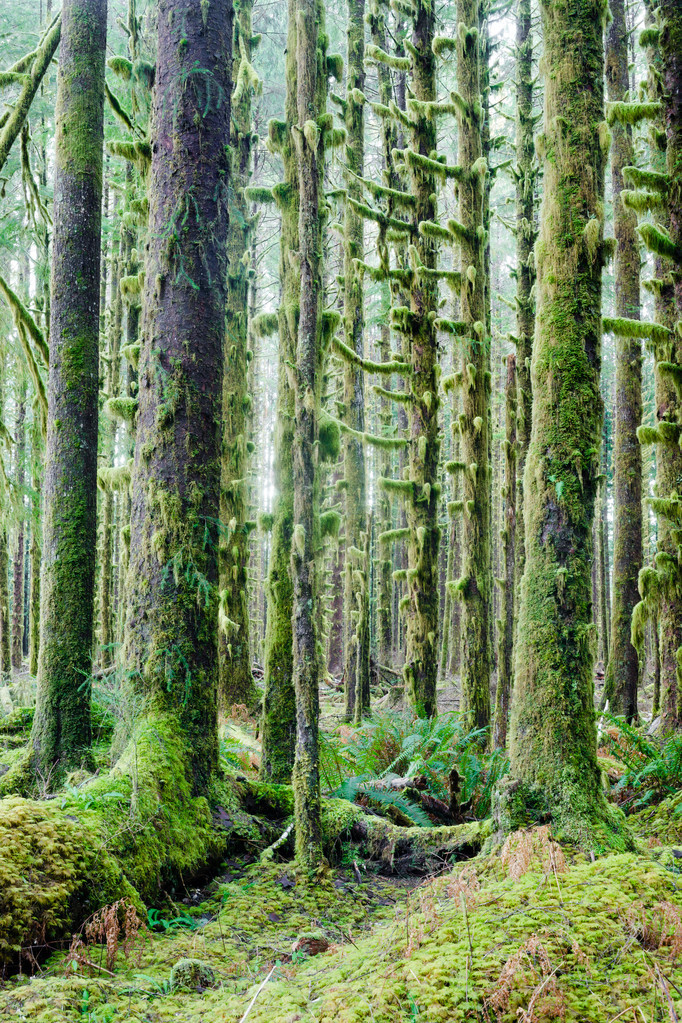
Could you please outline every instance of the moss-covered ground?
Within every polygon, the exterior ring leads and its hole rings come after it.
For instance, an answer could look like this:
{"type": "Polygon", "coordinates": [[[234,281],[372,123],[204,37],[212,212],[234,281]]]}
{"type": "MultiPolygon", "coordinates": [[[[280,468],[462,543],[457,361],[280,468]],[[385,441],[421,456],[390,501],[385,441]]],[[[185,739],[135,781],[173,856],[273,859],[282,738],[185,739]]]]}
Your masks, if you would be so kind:
{"type": "MultiPolygon", "coordinates": [[[[101,903],[115,859],[91,857],[79,836],[93,809],[73,791],[48,803],[9,797],[1,803],[0,846],[10,854],[0,858],[0,930],[12,939],[12,913],[21,921],[33,912],[38,930],[31,936],[38,959],[21,959],[21,974],[0,982],[0,1020],[29,1020],[38,1023],[176,1023],[333,1023],[412,1023],[545,1021],[673,1023],[682,1013],[682,791],[627,817],[637,852],[592,858],[556,844],[545,826],[517,832],[501,848],[487,842],[487,854],[453,864],[426,878],[381,877],[386,862],[362,862],[363,846],[337,841],[334,866],[311,878],[295,870],[287,844],[265,863],[258,858],[263,840],[216,867],[201,889],[184,874],[169,893],[146,897],[150,915],[138,930],[131,894],[126,926],[123,906],[99,926],[85,924],[69,954],[69,940],[60,940],[61,887],[85,905],[90,887],[101,903]],[[3,865],[20,861],[10,850],[30,836],[30,853],[16,877],[3,876],[3,865]]],[[[30,716],[20,710],[0,726],[0,764],[10,766],[25,742],[30,716]]],[[[276,808],[269,830],[280,834],[291,814],[289,788],[260,786],[258,798],[276,808]]],[[[613,746],[600,749],[603,785],[616,785],[625,770],[613,746]]],[[[324,707],[327,724],[334,727],[337,696],[324,707]]],[[[355,817],[350,803],[327,803],[338,814],[355,817]]],[[[239,773],[254,770],[245,751],[239,773]]],[[[97,756],[106,770],[106,741],[97,756]]],[[[121,894],[113,877],[111,902],[121,894]]],[[[137,900],[141,923],[146,912],[137,900]]]]}
{"type": "MultiPolygon", "coordinates": [[[[651,851],[603,857],[593,862],[581,855],[571,859],[549,839],[545,828],[514,834],[503,849],[412,885],[345,867],[308,880],[287,863],[228,862],[219,879],[203,892],[187,891],[185,899],[152,915],[160,932],[141,933],[127,957],[121,952],[113,969],[107,973],[105,948],[95,945],[80,950],[91,965],[68,963],[64,952],[54,955],[33,978],[16,977],[0,991],[0,1018],[52,1023],[111,1021],[239,1023],[257,991],[258,995],[247,1017],[250,1023],[293,1023],[302,1019],[324,1023],[377,1023],[562,1019],[598,1023],[616,1020],[673,1021],[682,1014],[682,863],[654,834],[651,851]],[[180,988],[171,981],[172,968],[187,958],[204,964],[196,990],[180,988]],[[326,950],[309,956],[305,949],[318,946],[326,950]]],[[[670,816],[672,807],[660,807],[656,818],[670,816]]],[[[641,832],[645,824],[637,817],[634,830],[641,832]]]]}

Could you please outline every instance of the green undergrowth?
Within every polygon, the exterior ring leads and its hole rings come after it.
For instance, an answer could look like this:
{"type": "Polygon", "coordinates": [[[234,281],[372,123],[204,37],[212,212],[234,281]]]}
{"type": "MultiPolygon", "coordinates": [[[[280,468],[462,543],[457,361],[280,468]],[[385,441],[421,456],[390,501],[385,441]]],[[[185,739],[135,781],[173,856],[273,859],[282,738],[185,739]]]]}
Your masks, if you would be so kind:
{"type": "MultiPolygon", "coordinates": [[[[473,860],[413,887],[384,880],[364,871],[329,872],[308,880],[288,864],[242,866],[234,861],[197,907],[182,910],[196,925],[146,936],[126,958],[121,954],[112,975],[83,965],[65,977],[64,955],[54,956],[39,978],[14,980],[0,992],[0,1018],[33,1020],[37,1023],[71,1023],[76,1020],[205,1023],[238,1023],[264,979],[270,975],[248,1016],[249,1023],[366,1023],[444,1023],[452,1021],[574,1020],[607,1023],[617,1016],[666,1022],[682,1012],[679,978],[682,965],[682,876],[646,855],[610,855],[592,862],[581,855],[568,862],[545,828],[537,828],[512,835],[501,852],[473,860]],[[197,990],[177,990],[170,984],[173,967],[186,959],[181,968],[200,978],[197,990]],[[317,955],[306,955],[308,937],[327,949],[317,955]]],[[[105,961],[103,950],[91,945],[87,959],[100,966],[105,961]]]]}

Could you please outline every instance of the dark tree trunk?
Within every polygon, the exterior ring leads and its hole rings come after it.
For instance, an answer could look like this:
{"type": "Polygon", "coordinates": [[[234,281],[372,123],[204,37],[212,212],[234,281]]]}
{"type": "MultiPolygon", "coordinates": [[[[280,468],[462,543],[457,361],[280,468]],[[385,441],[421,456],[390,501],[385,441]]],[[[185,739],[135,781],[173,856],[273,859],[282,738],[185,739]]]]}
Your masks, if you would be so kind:
{"type": "Polygon", "coordinates": [[[95,562],[97,534],[96,494],[98,419],[99,308],[103,142],[104,71],[107,15],[107,0],[69,0],[64,4],[57,89],[55,185],[46,471],[44,489],[43,581],[37,703],[32,735],[34,768],[55,783],[61,771],[90,760],[90,698],[84,682],[90,675],[93,632],[95,562]]]}
{"type": "Polygon", "coordinates": [[[229,184],[230,77],[233,9],[230,0],[213,0],[205,6],[190,0],[159,0],[158,51],[152,122],[152,160],[149,187],[149,217],[142,339],[139,367],[139,407],[132,483],[132,509],[124,659],[134,691],[157,712],[170,714],[186,741],[188,768],[195,792],[205,792],[217,763],[218,593],[218,526],[221,466],[222,377],[225,328],[229,184]]]}

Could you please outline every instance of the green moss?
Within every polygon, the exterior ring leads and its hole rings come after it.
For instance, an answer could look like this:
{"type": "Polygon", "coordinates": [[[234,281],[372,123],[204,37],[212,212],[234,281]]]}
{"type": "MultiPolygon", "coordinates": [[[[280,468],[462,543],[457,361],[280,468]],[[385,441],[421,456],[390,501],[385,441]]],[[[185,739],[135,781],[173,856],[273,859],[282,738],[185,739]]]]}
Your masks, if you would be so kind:
{"type": "Polygon", "coordinates": [[[0,867],[0,964],[17,964],[21,948],[39,946],[70,934],[91,912],[124,896],[137,901],[135,893],[123,875],[120,866],[108,851],[103,849],[97,830],[54,805],[36,802],[13,796],[0,801],[0,841],[3,851],[0,867]]]}

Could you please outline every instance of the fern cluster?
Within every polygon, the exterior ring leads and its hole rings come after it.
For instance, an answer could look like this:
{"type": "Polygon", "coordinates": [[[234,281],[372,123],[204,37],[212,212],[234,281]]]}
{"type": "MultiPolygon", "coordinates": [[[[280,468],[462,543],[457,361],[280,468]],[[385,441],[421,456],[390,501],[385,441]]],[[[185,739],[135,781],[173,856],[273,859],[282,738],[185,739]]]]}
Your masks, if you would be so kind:
{"type": "Polygon", "coordinates": [[[392,779],[424,777],[430,794],[444,801],[449,799],[448,778],[453,768],[457,769],[461,782],[461,800],[470,804],[472,816],[485,819],[490,813],[492,792],[497,782],[508,770],[508,760],[502,752],[481,753],[486,730],[467,730],[458,714],[445,714],[433,719],[416,717],[406,713],[377,713],[346,739],[332,733],[321,736],[321,775],[330,795],[353,799],[359,795],[380,806],[395,805],[417,824],[428,825],[432,823],[421,810],[404,795],[386,788],[392,779]]]}

